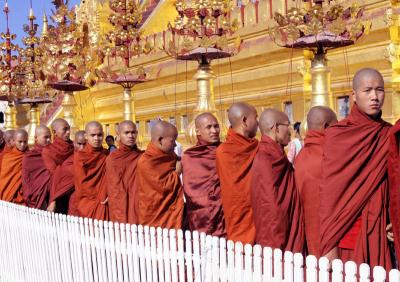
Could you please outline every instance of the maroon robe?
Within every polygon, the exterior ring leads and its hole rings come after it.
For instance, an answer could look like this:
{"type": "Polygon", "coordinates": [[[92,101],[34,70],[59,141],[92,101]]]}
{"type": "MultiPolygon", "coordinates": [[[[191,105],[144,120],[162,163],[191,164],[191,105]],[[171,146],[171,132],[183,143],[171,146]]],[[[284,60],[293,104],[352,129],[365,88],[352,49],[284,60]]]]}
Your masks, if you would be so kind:
{"type": "Polygon", "coordinates": [[[350,115],[345,119],[327,129],[323,148],[324,152],[322,164],[322,176],[320,188],[320,226],[321,230],[320,245],[321,255],[325,255],[335,247],[339,247],[339,253],[344,250],[343,254],[350,253],[350,257],[340,257],[344,259],[350,259],[358,263],[368,263],[371,268],[378,265],[382,266],[388,270],[392,268],[390,254],[386,235],[388,200],[387,160],[389,145],[389,132],[391,125],[380,118],[373,119],[359,110],[356,104],[352,108],[350,115]],[[347,243],[354,240],[353,250],[345,249],[339,246],[341,242],[346,237],[347,243]]]}
{"type": "Polygon", "coordinates": [[[252,180],[251,191],[253,212],[256,231],[256,243],[265,246],[293,252],[303,252],[305,239],[304,236],[304,224],[303,211],[301,207],[298,192],[295,186],[294,173],[292,165],[287,158],[283,149],[279,144],[266,135],[263,135],[259,144],[257,153],[253,162],[252,171],[252,180]]]}
{"type": "Polygon", "coordinates": [[[390,201],[390,216],[393,227],[395,248],[396,250],[397,259],[400,263],[400,197],[400,153],[399,149],[400,141],[400,119],[393,128],[392,126],[390,137],[390,151],[388,157],[389,157],[388,161],[390,189],[389,195],[390,201]]]}
{"type": "Polygon", "coordinates": [[[220,192],[221,193],[219,177],[217,172],[216,163],[216,150],[219,144],[209,144],[199,141],[197,145],[186,150],[183,155],[182,159],[183,173],[183,188],[186,201],[186,208],[189,226],[192,231],[196,230],[214,236],[223,237],[226,235],[224,218],[222,207],[220,192]]]}
{"type": "Polygon", "coordinates": [[[42,157],[42,151],[44,147],[36,144],[30,151],[26,152],[23,158],[22,163],[22,187],[23,195],[25,202],[26,206],[30,207],[44,210],[47,208],[51,184],[51,176],[44,163],[42,157]]]}

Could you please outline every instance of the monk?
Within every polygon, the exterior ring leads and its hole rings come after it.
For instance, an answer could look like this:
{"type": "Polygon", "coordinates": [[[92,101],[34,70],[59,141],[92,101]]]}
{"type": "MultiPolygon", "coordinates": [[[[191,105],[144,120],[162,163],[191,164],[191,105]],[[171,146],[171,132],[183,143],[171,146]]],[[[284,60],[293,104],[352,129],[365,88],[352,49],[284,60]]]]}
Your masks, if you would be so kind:
{"type": "Polygon", "coordinates": [[[2,160],[4,155],[11,151],[15,144],[14,136],[15,132],[15,130],[9,130],[5,131],[3,136],[4,142],[4,147],[2,151],[0,153],[0,172],[1,170],[2,160]]]}
{"type": "Polygon", "coordinates": [[[5,146],[4,134],[2,130],[0,130],[0,155],[3,150],[4,150],[5,146]]]}
{"type": "Polygon", "coordinates": [[[386,233],[386,226],[388,222],[388,193],[387,160],[389,148],[389,132],[391,125],[381,118],[385,94],[383,77],[376,69],[365,68],[358,71],[353,78],[353,96],[354,103],[349,116],[326,130],[323,148],[322,175],[320,187],[320,254],[331,259],[338,257],[345,262],[351,260],[359,264],[366,263],[372,268],[378,265],[390,270],[392,266],[386,233]]]}
{"type": "Polygon", "coordinates": [[[251,189],[251,196],[256,232],[256,243],[261,245],[293,252],[298,252],[302,253],[304,249],[304,219],[299,197],[295,185],[293,168],[286,155],[284,149],[290,142],[290,121],[285,113],[272,109],[267,109],[262,112],[259,121],[259,126],[262,137],[251,169],[252,176],[251,189]]]}
{"type": "Polygon", "coordinates": [[[178,134],[175,126],[165,121],[158,121],[151,129],[151,141],[137,164],[136,173],[136,178],[137,184],[136,191],[135,208],[138,224],[173,229],[178,229],[182,228],[184,205],[182,186],[176,168],[177,157],[174,151],[176,138],[178,134]]]}
{"type": "Polygon", "coordinates": [[[108,154],[108,150],[104,149],[102,145],[104,135],[102,125],[95,121],[90,121],[85,128],[85,136],[87,143],[83,150],[75,152],[74,157],[74,179],[76,194],[76,203],[79,216],[102,220],[109,220],[107,198],[107,190],[105,178],[106,168],[106,159],[108,154]]]}
{"type": "Polygon", "coordinates": [[[138,148],[136,144],[136,140],[138,132],[136,128],[136,124],[129,120],[126,120],[118,124],[117,130],[117,134],[119,142],[119,146],[108,158],[106,164],[107,175],[106,176],[108,200],[110,216],[110,220],[114,222],[127,223],[135,224],[136,222],[134,207],[135,187],[135,183],[137,162],[142,153],[138,148]]]}
{"type": "Polygon", "coordinates": [[[22,188],[25,204],[26,206],[43,210],[46,210],[48,205],[49,195],[52,182],[50,173],[44,164],[42,157],[42,150],[51,143],[51,133],[48,127],[41,125],[35,129],[35,144],[31,150],[25,153],[22,162],[22,188]]]}
{"type": "Polygon", "coordinates": [[[24,199],[22,193],[22,160],[25,153],[28,149],[28,133],[22,129],[17,129],[14,134],[15,145],[10,152],[4,155],[2,163],[2,169],[0,175],[0,200],[6,201],[18,204],[24,204],[24,199]]]}
{"type": "Polygon", "coordinates": [[[295,175],[296,185],[304,211],[304,215],[305,231],[308,253],[315,256],[319,257],[319,189],[322,172],[321,168],[323,152],[322,146],[324,141],[325,129],[337,122],[336,114],[328,107],[316,106],[311,108],[307,116],[308,131],[304,140],[304,146],[295,160],[295,175]]]}
{"type": "MultiPolygon", "coordinates": [[[[46,167],[49,171],[52,178],[53,178],[57,167],[61,166],[66,159],[73,154],[74,149],[72,141],[70,139],[70,127],[67,121],[63,119],[59,118],[52,121],[51,128],[53,136],[53,143],[45,147],[42,152],[42,157],[46,167]]],[[[65,206],[69,199],[59,199],[59,208],[63,205],[62,209],[66,208],[65,206]]],[[[50,211],[55,211],[55,202],[51,200],[48,209],[50,211]]],[[[53,181],[54,185],[58,183],[53,181]]]]}
{"type": "Polygon", "coordinates": [[[230,240],[253,244],[255,239],[255,228],[251,203],[251,169],[258,146],[258,142],[255,138],[258,128],[257,113],[254,107],[245,103],[235,103],[229,108],[228,117],[231,127],[228,131],[226,141],[219,146],[216,153],[217,169],[220,180],[222,206],[224,212],[227,235],[227,238],[230,240]]]}
{"type": "MultiPolygon", "coordinates": [[[[74,185],[73,162],[74,156],[72,153],[59,167],[58,165],[56,169],[53,178],[53,182],[50,191],[50,203],[48,210],[63,214],[78,215],[77,210],[75,198],[76,198],[74,185]]],[[[75,152],[83,150],[86,144],[85,135],[85,131],[76,131],[74,141],[73,143],[75,152]]]]}
{"type": "Polygon", "coordinates": [[[397,261],[400,261],[400,200],[400,120],[398,120],[396,124],[392,128],[390,134],[390,146],[388,160],[388,167],[390,188],[389,192],[390,206],[390,214],[391,222],[393,226],[393,232],[395,248],[397,257],[397,261]]]}
{"type": "Polygon", "coordinates": [[[193,231],[205,232],[207,234],[220,237],[226,237],[224,217],[222,208],[220,182],[217,171],[216,162],[216,151],[220,143],[220,127],[216,117],[207,112],[197,116],[195,120],[195,124],[197,139],[197,144],[184,152],[182,160],[183,170],[183,184],[189,228],[193,231]]]}

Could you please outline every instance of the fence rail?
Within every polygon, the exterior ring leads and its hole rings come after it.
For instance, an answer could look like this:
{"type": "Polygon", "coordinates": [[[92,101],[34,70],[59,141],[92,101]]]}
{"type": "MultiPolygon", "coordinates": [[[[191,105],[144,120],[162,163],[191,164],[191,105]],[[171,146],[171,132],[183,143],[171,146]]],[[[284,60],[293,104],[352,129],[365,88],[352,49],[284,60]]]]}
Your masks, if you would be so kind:
{"type": "MultiPolygon", "coordinates": [[[[259,246],[243,245],[238,242],[227,241],[223,238],[208,236],[203,233],[147,227],[106,222],[51,213],[4,202],[0,202],[0,281],[94,281],[98,282],[115,281],[159,281],[163,282],[188,281],[283,281],[287,282],[296,281],[341,281],[345,282],[358,281],[386,281],[386,271],[381,267],[375,267],[370,278],[370,267],[365,264],[358,266],[352,262],[343,263],[339,260],[335,260],[332,265],[332,272],[328,271],[329,264],[327,258],[322,258],[318,261],[314,256],[309,256],[304,259],[302,255],[259,246]]],[[[388,276],[390,282],[400,282],[400,272],[392,269],[388,276]]]]}

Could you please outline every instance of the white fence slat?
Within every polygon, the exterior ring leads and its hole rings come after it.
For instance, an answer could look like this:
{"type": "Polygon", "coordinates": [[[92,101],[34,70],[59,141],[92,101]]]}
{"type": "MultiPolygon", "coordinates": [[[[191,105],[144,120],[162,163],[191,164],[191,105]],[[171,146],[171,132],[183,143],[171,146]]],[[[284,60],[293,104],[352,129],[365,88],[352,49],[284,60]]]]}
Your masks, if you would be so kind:
{"type": "Polygon", "coordinates": [[[200,232],[200,267],[201,281],[205,281],[206,275],[206,257],[207,253],[206,246],[206,235],[203,231],[201,234],[200,232]]]}
{"type": "Polygon", "coordinates": [[[185,234],[185,244],[186,250],[185,254],[186,268],[186,281],[191,282],[193,282],[193,266],[192,259],[193,255],[192,244],[192,238],[191,233],[190,231],[186,231],[185,234]]]}
{"type": "Polygon", "coordinates": [[[228,281],[234,281],[235,273],[235,259],[234,246],[234,242],[230,240],[228,240],[227,245],[227,258],[228,264],[227,262],[228,268],[228,281]]]}
{"type": "MultiPolygon", "coordinates": [[[[91,252],[92,261],[93,269],[93,274],[94,282],[99,282],[100,280],[99,276],[99,272],[97,250],[97,246],[95,243],[95,232],[94,223],[93,219],[89,219],[89,244],[91,252]]],[[[72,280],[68,280],[66,281],[70,281],[72,280]]]]}
{"type": "Polygon", "coordinates": [[[194,277],[194,281],[196,282],[200,282],[201,280],[201,275],[200,256],[200,246],[199,233],[196,231],[194,231],[193,234],[193,259],[194,277]]]}
{"type": "Polygon", "coordinates": [[[114,222],[115,241],[115,250],[117,269],[117,276],[118,282],[123,282],[124,280],[123,269],[122,262],[123,256],[121,246],[121,237],[120,224],[116,222],[115,224],[114,222]]]}
{"type": "Polygon", "coordinates": [[[336,259],[332,261],[332,281],[342,282],[344,279],[344,268],[342,260],[336,259]]]}
{"type": "Polygon", "coordinates": [[[160,281],[158,280],[157,261],[157,254],[156,235],[156,229],[153,227],[151,227],[150,230],[150,240],[151,248],[150,252],[151,258],[152,271],[152,275],[153,281],[160,281]]]}
{"type": "Polygon", "coordinates": [[[321,257],[319,260],[319,282],[328,282],[330,281],[329,272],[329,262],[328,258],[325,257],[321,257]]]}
{"type": "Polygon", "coordinates": [[[317,282],[318,280],[318,273],[317,269],[318,261],[316,257],[314,256],[308,256],[306,259],[306,272],[307,282],[317,282]]]}
{"type": "Polygon", "coordinates": [[[150,235],[149,226],[144,226],[143,231],[144,229],[144,252],[146,267],[146,273],[147,281],[151,282],[153,281],[152,272],[151,252],[150,239],[150,235]]]}
{"type": "Polygon", "coordinates": [[[356,278],[357,272],[357,267],[356,263],[352,261],[349,261],[345,263],[345,282],[356,282],[357,280],[357,276],[356,278]]]}
{"type": "Polygon", "coordinates": [[[163,244],[163,231],[161,227],[158,227],[157,230],[157,254],[159,274],[159,280],[160,282],[164,282],[165,280],[164,262],[163,251],[164,253],[163,244]]]}
{"type": "Polygon", "coordinates": [[[212,237],[209,235],[207,235],[206,238],[206,242],[204,251],[203,255],[205,258],[206,264],[205,262],[206,267],[204,275],[205,277],[203,281],[208,281],[212,282],[213,278],[212,265],[212,237]]]}
{"type": "Polygon", "coordinates": [[[287,282],[293,282],[293,275],[294,277],[293,270],[293,253],[288,251],[285,251],[284,254],[284,281],[287,282]]]}
{"type": "Polygon", "coordinates": [[[375,266],[373,269],[373,276],[374,282],[382,282],[386,281],[386,272],[384,268],[380,266],[375,266]]]}
{"type": "Polygon", "coordinates": [[[244,273],[243,256],[243,246],[241,242],[236,242],[235,245],[235,281],[240,282],[242,282],[244,277],[244,273]]]}
{"type": "Polygon", "coordinates": [[[171,229],[169,230],[170,252],[171,274],[172,279],[170,280],[173,282],[178,282],[178,271],[177,266],[178,268],[177,259],[177,251],[176,244],[177,240],[176,235],[176,231],[175,229],[171,229]]]}
{"type": "Polygon", "coordinates": [[[177,238],[178,246],[177,257],[178,263],[179,277],[178,281],[185,281],[185,263],[184,244],[183,231],[179,229],[177,232],[177,238]]]}
{"type": "Polygon", "coordinates": [[[219,282],[220,280],[220,257],[219,248],[219,238],[213,235],[212,240],[212,281],[219,282]]]}
{"type": "Polygon", "coordinates": [[[360,277],[359,281],[362,282],[369,282],[370,280],[370,268],[368,264],[367,264],[364,263],[359,266],[359,271],[360,277]]]}
{"type": "Polygon", "coordinates": [[[392,269],[389,273],[389,282],[400,282],[400,272],[396,269],[392,269]]]}
{"type": "Polygon", "coordinates": [[[273,277],[273,253],[272,248],[268,247],[264,247],[263,250],[263,259],[264,257],[263,264],[263,282],[267,282],[272,281],[273,277]]]}
{"type": "Polygon", "coordinates": [[[250,244],[246,244],[244,248],[244,253],[245,257],[244,264],[244,281],[252,281],[253,279],[252,275],[253,269],[252,261],[253,259],[253,248],[250,244]]]}
{"type": "Polygon", "coordinates": [[[131,225],[132,245],[131,243],[132,248],[131,257],[132,257],[134,273],[134,280],[135,282],[139,282],[141,281],[140,278],[141,273],[140,268],[139,249],[138,230],[138,226],[134,225],[131,225]]]}
{"type": "Polygon", "coordinates": [[[138,254],[139,258],[140,276],[140,281],[147,281],[147,279],[146,272],[147,272],[145,260],[144,240],[143,226],[141,225],[139,225],[137,229],[137,231],[138,237],[137,235],[138,243],[138,254]]]}
{"type": "Polygon", "coordinates": [[[294,256],[294,282],[303,282],[304,280],[304,260],[303,255],[299,253],[295,253],[294,256]]]}
{"type": "Polygon", "coordinates": [[[282,250],[278,249],[274,249],[273,256],[274,254],[273,260],[274,258],[273,268],[274,266],[273,273],[273,277],[274,281],[278,282],[283,280],[282,265],[282,250]]]}
{"type": "Polygon", "coordinates": [[[226,239],[224,238],[219,238],[219,254],[220,268],[219,273],[220,271],[220,281],[222,282],[226,282],[227,280],[227,246],[226,239]]]}
{"type": "Polygon", "coordinates": [[[164,262],[165,280],[167,282],[171,282],[171,273],[170,258],[169,239],[169,230],[167,229],[163,229],[163,252],[164,262]]]}
{"type": "Polygon", "coordinates": [[[254,253],[253,258],[254,267],[253,280],[255,282],[262,282],[262,260],[261,256],[262,252],[262,247],[259,245],[255,245],[253,248],[254,253]]]}

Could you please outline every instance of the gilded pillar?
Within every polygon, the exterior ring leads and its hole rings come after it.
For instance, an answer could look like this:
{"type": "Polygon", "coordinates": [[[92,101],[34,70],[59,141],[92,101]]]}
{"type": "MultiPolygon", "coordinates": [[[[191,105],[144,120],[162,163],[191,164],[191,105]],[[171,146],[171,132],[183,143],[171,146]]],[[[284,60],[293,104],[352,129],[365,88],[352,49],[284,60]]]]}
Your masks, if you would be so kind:
{"type": "Polygon", "coordinates": [[[17,112],[14,105],[11,103],[9,103],[4,114],[5,114],[5,130],[13,130],[17,128],[17,120],[16,115],[17,117],[17,112]]]}
{"type": "Polygon", "coordinates": [[[40,113],[38,104],[32,104],[30,108],[29,114],[30,118],[29,126],[28,131],[28,143],[29,145],[33,145],[35,142],[35,132],[40,123],[40,113]]]}
{"type": "Polygon", "coordinates": [[[325,106],[329,107],[333,109],[333,101],[331,89],[331,79],[330,70],[327,64],[326,56],[324,52],[317,52],[314,56],[314,58],[311,63],[311,81],[312,85],[311,96],[311,102],[310,107],[317,106],[325,106]]]}
{"type": "Polygon", "coordinates": [[[74,96],[72,91],[64,91],[64,94],[62,102],[63,112],[63,117],[69,124],[71,128],[71,136],[75,131],[74,112],[75,108],[77,104],[74,96]]]}
{"type": "Polygon", "coordinates": [[[124,120],[130,120],[134,122],[135,122],[136,118],[135,116],[134,101],[132,98],[132,89],[130,88],[124,88],[123,97],[123,109],[124,107],[123,114],[124,120]]]}
{"type": "Polygon", "coordinates": [[[387,56],[392,66],[392,74],[391,78],[392,88],[392,92],[387,94],[392,95],[392,103],[391,116],[388,118],[390,122],[396,122],[400,117],[400,1],[396,0],[391,0],[391,7],[387,11],[387,22],[389,29],[391,42],[387,48],[387,56]]]}

